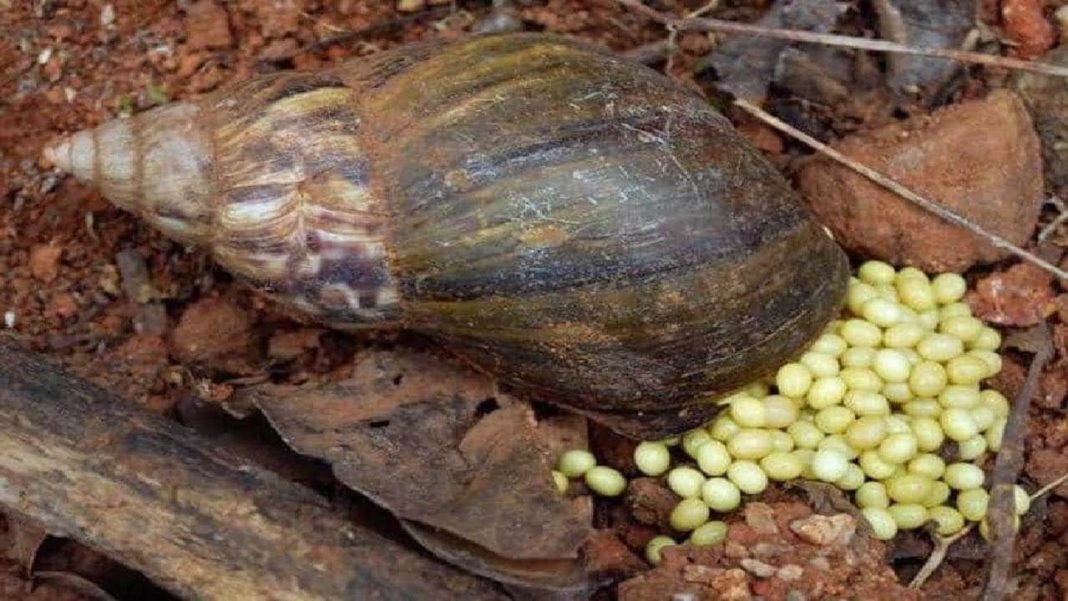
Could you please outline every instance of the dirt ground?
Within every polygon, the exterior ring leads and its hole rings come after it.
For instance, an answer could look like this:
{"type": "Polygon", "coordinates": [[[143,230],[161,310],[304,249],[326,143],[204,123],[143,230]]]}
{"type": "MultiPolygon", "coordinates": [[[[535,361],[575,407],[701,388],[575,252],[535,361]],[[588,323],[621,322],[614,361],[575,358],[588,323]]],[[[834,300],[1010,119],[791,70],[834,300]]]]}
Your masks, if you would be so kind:
{"type": "MultiPolygon", "coordinates": [[[[297,383],[326,378],[357,353],[362,341],[300,322],[235,283],[202,253],[171,242],[103,200],[100,195],[48,169],[40,160],[41,147],[56,137],[176,99],[189,98],[250,75],[285,69],[307,70],[412,40],[461,37],[490,10],[488,1],[430,1],[420,11],[399,12],[392,1],[323,0],[0,0],[0,298],[1,330],[29,348],[48,354],[75,372],[135,402],[179,420],[196,422],[190,399],[226,400],[241,385],[267,381],[297,383]]],[[[1061,354],[1047,372],[1031,415],[1028,476],[1046,482],[1064,471],[1068,436],[1064,405],[1068,381],[1068,295],[1051,280],[1001,264],[970,273],[970,281],[998,288],[997,299],[980,294],[972,299],[989,313],[1010,314],[1014,306],[1034,306],[1037,293],[1051,309],[1038,317],[1053,323],[1061,354]]],[[[526,29],[567,33],[623,51],[664,39],[663,29],[610,0],[550,0],[517,3],[526,29]]],[[[1068,599],[1068,485],[1026,517],[1017,547],[1018,599],[1068,599]]],[[[169,598],[137,577],[73,544],[52,542],[38,551],[33,567],[75,571],[104,585],[117,599],[169,598]]],[[[8,518],[1,529],[0,599],[89,599],[91,595],[63,581],[45,581],[31,593],[24,564],[28,555],[14,543],[17,521],[8,518]]],[[[927,599],[960,599],[974,596],[982,582],[983,550],[979,542],[962,543],[921,594],[927,599]]],[[[694,86],[705,85],[689,73],[711,44],[703,33],[682,34],[671,72],[694,86]]],[[[931,549],[925,542],[905,536],[886,552],[903,581],[912,575],[931,549]]],[[[797,149],[751,122],[743,129],[783,166],[797,149]]],[[[762,12],[760,1],[726,2],[712,14],[724,18],[750,20],[762,12]]],[[[1022,356],[1009,356],[1001,385],[1010,394],[1020,387],[1026,368],[1022,356]]],[[[665,1],[658,5],[679,14],[704,3],[665,1]]],[[[1000,83],[980,80],[969,85],[968,95],[1000,83]]],[[[1026,319],[1011,315],[999,323],[1022,326],[1026,319]]],[[[855,120],[835,131],[865,128],[855,120]]]]}

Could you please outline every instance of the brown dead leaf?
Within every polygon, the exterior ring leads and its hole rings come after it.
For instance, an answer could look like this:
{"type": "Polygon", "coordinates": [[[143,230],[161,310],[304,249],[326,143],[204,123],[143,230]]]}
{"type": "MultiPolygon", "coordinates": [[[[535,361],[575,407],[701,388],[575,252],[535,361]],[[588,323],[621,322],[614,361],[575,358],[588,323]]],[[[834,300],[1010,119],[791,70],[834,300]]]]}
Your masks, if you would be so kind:
{"type": "Polygon", "coordinates": [[[32,571],[38,552],[42,544],[48,537],[48,533],[32,522],[5,513],[0,518],[0,557],[14,561],[19,565],[25,575],[29,575],[32,571]]]}
{"type": "Polygon", "coordinates": [[[614,468],[629,477],[638,473],[633,457],[638,441],[622,436],[607,428],[601,427],[597,424],[591,424],[589,433],[590,443],[590,449],[598,459],[598,463],[614,468]]]}
{"type": "Polygon", "coordinates": [[[102,587],[90,580],[76,573],[67,571],[42,571],[34,574],[34,579],[41,582],[46,582],[79,595],[83,598],[95,601],[117,601],[117,599],[106,591],[102,587]]]}
{"type": "Polygon", "coordinates": [[[329,461],[339,479],[403,519],[450,535],[489,554],[512,560],[544,560],[557,562],[576,559],[589,531],[589,517],[575,510],[577,506],[556,491],[550,475],[549,457],[537,441],[535,417],[528,406],[498,392],[492,379],[453,367],[433,356],[424,354],[375,352],[367,354],[357,363],[353,379],[317,388],[262,387],[256,403],[291,447],[302,453],[329,461]]]}
{"type": "Polygon", "coordinates": [[[572,449],[584,449],[589,447],[587,421],[585,417],[571,412],[567,412],[541,417],[537,420],[537,438],[542,445],[551,461],[557,459],[566,451],[572,449]]]}
{"type": "Polygon", "coordinates": [[[592,574],[604,575],[614,580],[632,576],[647,569],[647,564],[630,550],[623,542],[613,529],[596,530],[590,537],[583,552],[586,571],[592,574]]]}
{"type": "Polygon", "coordinates": [[[1003,271],[996,272],[978,281],[975,291],[968,294],[967,300],[978,318],[1003,325],[1028,326],[1037,324],[1056,311],[1052,276],[1046,272],[1027,263],[1019,263],[1003,271]]]}
{"type": "Polygon", "coordinates": [[[403,521],[402,525],[415,540],[437,556],[472,573],[511,585],[544,590],[582,592],[592,588],[580,563],[569,559],[515,560],[496,555],[483,548],[443,531],[430,528],[413,521],[403,521]]]}
{"type": "Polygon", "coordinates": [[[806,480],[796,480],[786,483],[787,488],[799,490],[806,496],[808,503],[816,513],[827,515],[839,513],[847,513],[858,519],[858,522],[866,524],[866,520],[859,519],[863,517],[859,510],[842,490],[828,483],[806,480]]]}

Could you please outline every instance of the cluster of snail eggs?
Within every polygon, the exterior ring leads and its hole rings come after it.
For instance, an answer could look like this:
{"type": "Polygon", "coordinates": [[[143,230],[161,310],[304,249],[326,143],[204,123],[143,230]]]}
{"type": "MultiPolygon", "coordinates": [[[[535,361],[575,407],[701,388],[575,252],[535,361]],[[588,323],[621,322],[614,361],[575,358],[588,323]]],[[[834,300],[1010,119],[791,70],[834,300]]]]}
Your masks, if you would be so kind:
{"type": "MultiPolygon", "coordinates": [[[[996,390],[982,389],[981,382],[1001,371],[1000,334],[974,316],[963,300],[967,284],[959,274],[945,273],[932,278],[912,267],[899,270],[884,262],[872,261],[862,264],[849,284],[841,319],[833,321],[798,359],[781,367],[774,376],[714,401],[727,406],[715,420],[676,438],[639,443],[634,452],[635,467],[646,476],[664,477],[666,485],[682,499],[670,514],[670,527],[677,532],[688,533],[690,545],[716,544],[724,539],[727,525],[710,517],[739,508],[744,495],[758,495],[773,481],[804,479],[826,482],[851,493],[877,538],[885,540],[933,520],[937,532],[945,537],[961,530],[967,522],[980,522],[984,532],[988,498],[983,470],[977,465],[988,451],[998,451],[1009,412],[1008,400],[996,390]]],[[[561,458],[556,484],[566,490],[567,478],[584,477],[591,491],[611,497],[622,493],[626,482],[618,471],[598,465],[587,451],[570,451],[561,458]]],[[[657,564],[661,548],[677,542],[666,535],[654,538],[645,549],[648,559],[657,564]]],[[[1026,513],[1030,500],[1025,491],[1016,487],[1016,514],[1026,513]]]]}

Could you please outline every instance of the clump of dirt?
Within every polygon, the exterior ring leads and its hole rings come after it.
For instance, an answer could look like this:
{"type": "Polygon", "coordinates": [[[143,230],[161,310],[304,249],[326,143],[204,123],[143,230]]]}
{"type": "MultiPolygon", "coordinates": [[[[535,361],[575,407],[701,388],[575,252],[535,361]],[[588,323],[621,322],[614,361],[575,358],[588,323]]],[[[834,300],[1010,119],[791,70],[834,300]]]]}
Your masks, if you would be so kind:
{"type": "Polygon", "coordinates": [[[831,515],[814,514],[809,506],[801,503],[770,503],[750,502],[744,508],[744,521],[730,522],[727,539],[724,544],[696,547],[690,545],[664,548],[661,566],[620,584],[619,594],[622,601],[643,601],[678,596],[702,600],[729,599],[739,601],[754,599],[781,601],[797,599],[843,598],[908,601],[919,599],[919,592],[903,587],[884,559],[886,548],[862,529],[852,515],[842,513],[831,515]]]}

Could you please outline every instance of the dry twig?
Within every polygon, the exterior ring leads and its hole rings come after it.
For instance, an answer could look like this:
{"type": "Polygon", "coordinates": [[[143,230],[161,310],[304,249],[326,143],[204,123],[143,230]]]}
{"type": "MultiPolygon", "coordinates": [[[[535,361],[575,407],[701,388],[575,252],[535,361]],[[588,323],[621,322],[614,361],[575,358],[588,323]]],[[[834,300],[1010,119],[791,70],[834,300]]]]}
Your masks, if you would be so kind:
{"type": "Polygon", "coordinates": [[[989,564],[989,573],[982,599],[986,601],[999,601],[1006,597],[1011,566],[1016,516],[1014,501],[1014,487],[1023,466],[1028,413],[1031,397],[1046,364],[1054,354],[1051,331],[1045,321],[1025,333],[1023,337],[1034,354],[1025,382],[1017,394],[1004,431],[1002,445],[997,455],[991,481],[991,495],[987,517],[991,539],[991,549],[989,564]]]}
{"type": "Polygon", "coordinates": [[[1037,238],[1040,243],[1054,233],[1061,224],[1068,223],[1068,206],[1056,196],[1052,196],[1049,201],[1059,212],[1058,216],[1056,217],[1040,231],[1037,238]]]}
{"type": "Polygon", "coordinates": [[[1068,77],[1068,67],[1001,56],[951,49],[914,47],[893,42],[833,34],[825,34],[800,30],[792,30],[766,27],[717,19],[696,17],[676,18],[654,10],[636,0],[616,0],[621,4],[638,12],[653,20],[677,31],[711,31],[734,34],[759,36],[801,42],[866,50],[942,58],[968,63],[1068,77]]]}
{"type": "MultiPolygon", "coordinates": [[[[670,72],[673,65],[676,52],[676,48],[677,38],[679,31],[674,25],[668,24],[666,26],[669,31],[669,35],[667,41],[668,51],[665,72],[670,72]]],[[[688,13],[684,19],[690,19],[698,17],[712,10],[718,6],[719,0],[710,0],[704,5],[698,9],[688,13]]]]}
{"type": "MultiPolygon", "coordinates": [[[[909,587],[915,589],[921,588],[926,581],[943,562],[951,545],[971,532],[975,525],[971,524],[949,537],[935,536],[935,547],[925,563],[910,582],[909,587]]],[[[1068,480],[1067,472],[1030,495],[1031,502],[1033,502],[1068,480]]]]}
{"type": "Polygon", "coordinates": [[[1060,476],[1039,489],[1034,493],[1029,496],[1032,502],[1047,493],[1056,488],[1068,480],[1068,472],[1060,476]]]}
{"type": "Polygon", "coordinates": [[[949,549],[955,542],[968,534],[974,528],[974,524],[971,524],[949,537],[935,536],[935,546],[927,560],[909,584],[909,588],[916,589],[921,588],[926,581],[943,562],[949,549]]]}
{"type": "Polygon", "coordinates": [[[837,162],[851,169],[927,211],[984,239],[994,246],[1005,250],[1033,264],[1063,280],[1068,281],[1068,272],[999,236],[989,232],[977,224],[937,203],[926,198],[893,180],[845,155],[769,114],[758,107],[742,99],[735,99],[734,104],[743,110],[778,130],[800,141],[837,162]]]}

